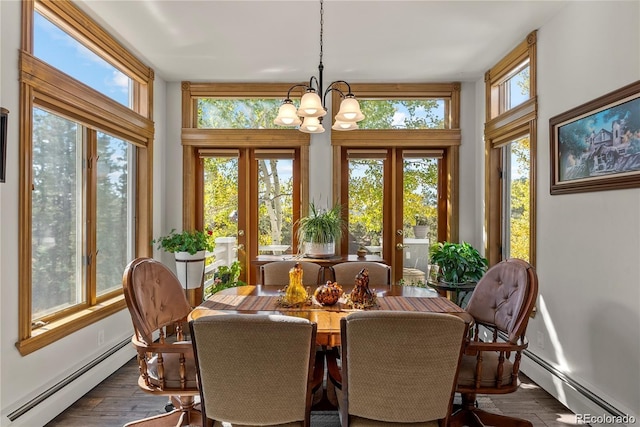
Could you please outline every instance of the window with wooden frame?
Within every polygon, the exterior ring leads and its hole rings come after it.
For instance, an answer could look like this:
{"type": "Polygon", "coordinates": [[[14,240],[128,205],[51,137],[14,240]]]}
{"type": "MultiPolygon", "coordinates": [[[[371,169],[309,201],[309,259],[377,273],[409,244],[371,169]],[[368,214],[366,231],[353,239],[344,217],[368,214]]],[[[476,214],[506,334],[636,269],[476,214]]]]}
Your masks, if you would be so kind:
{"type": "MultiPolygon", "coordinates": [[[[429,246],[437,241],[456,241],[458,237],[458,171],[461,136],[459,127],[460,107],[460,83],[442,84],[351,84],[352,92],[357,93],[365,118],[357,131],[332,133],[334,197],[345,207],[349,232],[340,247],[342,255],[354,253],[363,245],[370,253],[378,254],[391,265],[394,280],[424,280],[427,272],[429,246]],[[416,225],[427,225],[427,235],[417,233],[416,225]]],[[[340,94],[333,93],[332,109],[339,108],[340,94]]]]}
{"type": "Polygon", "coordinates": [[[273,124],[283,95],[293,85],[289,84],[222,84],[183,82],[183,125],[182,134],[183,156],[183,228],[188,229],[209,227],[217,237],[235,239],[238,260],[242,266],[241,280],[250,283],[257,283],[257,271],[251,267],[251,260],[262,254],[297,254],[297,243],[295,237],[295,223],[306,210],[308,194],[309,135],[293,129],[276,128],[273,124]]]}
{"type": "Polygon", "coordinates": [[[537,116],[536,77],[536,34],[535,30],[522,42],[485,74],[486,91],[485,158],[485,222],[487,234],[487,248],[486,255],[491,265],[503,259],[514,257],[523,259],[535,265],[536,232],[536,158],[537,136],[536,132],[537,116]]]}
{"type": "Polygon", "coordinates": [[[22,51],[20,56],[21,106],[20,121],[19,276],[19,340],[16,345],[22,355],[26,355],[125,307],[121,286],[122,273],[128,261],[138,256],[149,256],[151,252],[151,152],[154,130],[152,118],[152,97],[153,71],[138,60],[69,1],[23,1],[22,30],[22,51]],[[89,56],[91,61],[77,61],[77,55],[89,56]]]}

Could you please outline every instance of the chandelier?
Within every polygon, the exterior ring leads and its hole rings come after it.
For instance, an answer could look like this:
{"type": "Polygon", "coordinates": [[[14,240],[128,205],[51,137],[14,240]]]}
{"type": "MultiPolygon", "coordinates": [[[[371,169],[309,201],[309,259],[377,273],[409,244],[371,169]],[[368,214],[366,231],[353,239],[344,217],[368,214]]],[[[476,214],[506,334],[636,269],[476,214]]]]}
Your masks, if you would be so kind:
{"type": "Polygon", "coordinates": [[[338,92],[342,99],[339,110],[335,117],[335,121],[332,129],[339,131],[346,131],[358,128],[357,122],[364,119],[359,104],[348,82],[341,80],[333,81],[323,93],[323,37],[323,0],[320,0],[320,59],[318,69],[319,78],[312,76],[307,84],[298,84],[293,86],[288,90],[287,97],[283,102],[279,109],[278,115],[274,121],[275,125],[286,126],[299,126],[299,130],[306,133],[321,133],[325,131],[322,125],[322,118],[328,112],[325,106],[327,94],[333,91],[338,92]],[[300,105],[297,109],[290,97],[292,90],[299,87],[305,87],[305,92],[300,101],[300,105]],[[347,89],[346,95],[339,85],[346,85],[347,89]]]}

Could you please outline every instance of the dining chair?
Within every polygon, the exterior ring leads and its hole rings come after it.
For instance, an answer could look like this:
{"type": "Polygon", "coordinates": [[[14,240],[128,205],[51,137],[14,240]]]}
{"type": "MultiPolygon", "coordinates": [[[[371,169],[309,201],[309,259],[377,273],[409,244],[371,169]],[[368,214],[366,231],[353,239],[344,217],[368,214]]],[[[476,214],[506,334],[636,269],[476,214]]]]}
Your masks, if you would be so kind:
{"type": "Polygon", "coordinates": [[[360,426],[407,425],[418,427],[445,426],[451,413],[458,368],[468,327],[466,321],[454,315],[439,313],[384,311],[363,311],[353,313],[341,319],[341,369],[337,361],[338,350],[334,348],[327,354],[328,378],[336,387],[341,425],[356,427],[360,426]]]}
{"type": "Polygon", "coordinates": [[[261,273],[261,285],[285,285],[289,283],[289,271],[294,267],[296,263],[299,263],[303,270],[303,286],[314,287],[323,283],[324,279],[324,268],[316,263],[306,261],[288,260],[270,262],[262,265],[260,269],[261,273]]]}
{"type": "Polygon", "coordinates": [[[489,269],[477,284],[465,311],[474,318],[475,325],[466,345],[465,355],[462,357],[456,390],[461,394],[462,402],[461,408],[452,417],[451,426],[486,426],[531,427],[532,423],[526,420],[485,411],[476,406],[476,394],[502,394],[515,392],[519,388],[518,376],[522,351],[529,346],[525,335],[528,322],[536,301],[538,292],[538,281],[536,272],[530,264],[520,259],[511,258],[500,262],[489,269]]]}
{"type": "Polygon", "coordinates": [[[200,386],[203,427],[211,424],[215,427],[227,422],[232,425],[271,426],[309,426],[313,392],[321,387],[324,371],[324,357],[316,357],[316,337],[317,325],[306,319],[281,315],[255,314],[221,314],[198,318],[189,322],[200,386]]]}
{"type": "Polygon", "coordinates": [[[144,391],[151,394],[169,396],[175,407],[174,411],[129,423],[124,427],[191,424],[200,420],[200,413],[195,407],[195,397],[199,395],[194,354],[191,342],[187,341],[184,333],[187,326],[187,316],[192,309],[187,301],[184,290],[173,272],[161,263],[150,258],[138,258],[128,263],[123,275],[123,290],[126,303],[131,316],[134,332],[131,341],[137,352],[139,371],[138,386],[144,391]]]}
{"type": "Polygon", "coordinates": [[[334,265],[330,267],[331,277],[325,280],[332,280],[340,285],[353,285],[355,281],[355,278],[362,268],[367,268],[369,275],[369,282],[370,286],[389,286],[391,283],[391,270],[389,266],[382,263],[370,261],[356,261],[352,262],[345,262],[334,265]]]}

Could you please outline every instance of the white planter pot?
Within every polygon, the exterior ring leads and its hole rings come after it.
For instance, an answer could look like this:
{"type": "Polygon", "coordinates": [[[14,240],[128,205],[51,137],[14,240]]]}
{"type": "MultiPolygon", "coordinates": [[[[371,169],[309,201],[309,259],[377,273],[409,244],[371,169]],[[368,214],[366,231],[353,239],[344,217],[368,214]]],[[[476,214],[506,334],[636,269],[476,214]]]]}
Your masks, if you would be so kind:
{"type": "Polygon", "coordinates": [[[327,258],[331,257],[335,255],[335,242],[327,243],[316,243],[304,242],[304,252],[305,256],[313,258],[327,258]]]}
{"type": "Polygon", "coordinates": [[[195,289],[201,287],[203,279],[205,263],[205,252],[204,250],[192,255],[187,252],[176,252],[175,254],[177,276],[184,289],[195,289]]]}
{"type": "Polygon", "coordinates": [[[428,230],[428,226],[424,225],[415,225],[417,226],[413,226],[413,228],[414,234],[416,239],[425,239],[427,236],[428,230]]]}

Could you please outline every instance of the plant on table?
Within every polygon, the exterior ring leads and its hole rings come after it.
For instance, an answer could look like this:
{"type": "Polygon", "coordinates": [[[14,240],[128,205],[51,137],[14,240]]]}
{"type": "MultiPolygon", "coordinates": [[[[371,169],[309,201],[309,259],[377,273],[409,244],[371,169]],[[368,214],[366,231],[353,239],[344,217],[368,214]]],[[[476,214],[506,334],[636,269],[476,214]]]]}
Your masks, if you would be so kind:
{"type": "Polygon", "coordinates": [[[297,236],[300,248],[303,248],[305,244],[330,245],[334,245],[339,242],[346,224],[342,216],[342,205],[336,204],[333,208],[326,210],[319,209],[312,201],[309,206],[309,214],[301,218],[297,221],[297,236]]]}

